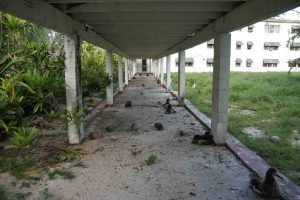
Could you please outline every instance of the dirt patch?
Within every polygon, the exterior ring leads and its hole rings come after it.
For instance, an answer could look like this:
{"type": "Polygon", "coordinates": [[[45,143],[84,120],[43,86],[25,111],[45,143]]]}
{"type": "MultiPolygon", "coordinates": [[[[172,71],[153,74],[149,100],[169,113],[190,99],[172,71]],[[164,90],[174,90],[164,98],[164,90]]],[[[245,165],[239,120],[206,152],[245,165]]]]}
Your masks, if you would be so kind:
{"type": "Polygon", "coordinates": [[[264,132],[261,130],[255,127],[246,127],[248,128],[244,128],[243,131],[244,133],[252,137],[260,138],[265,136],[264,132]]]}

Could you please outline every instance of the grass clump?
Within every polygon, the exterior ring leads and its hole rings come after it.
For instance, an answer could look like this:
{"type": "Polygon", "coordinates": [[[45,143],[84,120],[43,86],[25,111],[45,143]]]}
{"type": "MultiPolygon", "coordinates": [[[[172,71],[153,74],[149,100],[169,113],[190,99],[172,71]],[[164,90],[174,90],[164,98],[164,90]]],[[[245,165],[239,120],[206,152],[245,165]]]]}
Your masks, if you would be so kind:
{"type": "Polygon", "coordinates": [[[13,158],[8,158],[1,156],[0,157],[0,171],[1,173],[5,172],[9,172],[10,174],[18,179],[24,178],[27,176],[23,173],[25,172],[29,169],[35,166],[35,162],[31,160],[17,160],[13,158]]]}
{"type": "MultiPolygon", "coordinates": [[[[291,144],[294,133],[300,134],[300,73],[293,73],[289,75],[286,73],[270,72],[266,73],[242,72],[230,72],[229,118],[228,125],[228,131],[250,149],[255,151],[270,165],[277,168],[288,176],[300,186],[300,178],[292,175],[300,171],[300,146],[296,147],[291,144]],[[260,138],[251,137],[242,131],[248,127],[256,127],[264,132],[264,137],[260,138]],[[270,136],[280,136],[281,141],[275,143],[270,140],[270,136]],[[247,115],[240,113],[244,110],[251,110],[255,114],[247,115]]],[[[186,96],[191,102],[195,106],[206,115],[211,116],[212,104],[212,73],[186,73],[186,96]],[[196,87],[192,87],[194,83],[196,87]]],[[[172,73],[172,79],[177,80],[177,73],[172,73]]],[[[177,90],[176,80],[172,85],[173,89],[177,90]]]]}
{"type": "Polygon", "coordinates": [[[22,200],[27,198],[25,197],[29,197],[27,196],[31,194],[29,193],[24,194],[19,192],[16,193],[8,191],[7,190],[5,187],[1,186],[0,187],[0,200],[22,200]]]}
{"type": "Polygon", "coordinates": [[[49,171],[48,174],[48,178],[51,180],[55,179],[59,176],[64,179],[69,180],[74,179],[76,177],[72,171],[66,170],[62,170],[56,169],[52,171],[49,171]]]}
{"type": "Polygon", "coordinates": [[[156,163],[158,158],[157,157],[156,155],[152,154],[145,160],[145,161],[147,165],[151,165],[156,163]]]}

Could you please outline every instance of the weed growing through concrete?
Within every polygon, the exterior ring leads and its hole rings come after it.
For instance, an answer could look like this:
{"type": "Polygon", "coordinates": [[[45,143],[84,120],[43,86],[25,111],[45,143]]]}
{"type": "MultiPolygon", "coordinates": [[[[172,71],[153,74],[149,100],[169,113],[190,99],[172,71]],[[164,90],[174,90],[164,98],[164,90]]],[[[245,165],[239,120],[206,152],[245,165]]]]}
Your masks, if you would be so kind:
{"type": "Polygon", "coordinates": [[[157,159],[158,159],[156,155],[152,154],[145,160],[145,161],[147,165],[151,165],[156,163],[157,159]]]}

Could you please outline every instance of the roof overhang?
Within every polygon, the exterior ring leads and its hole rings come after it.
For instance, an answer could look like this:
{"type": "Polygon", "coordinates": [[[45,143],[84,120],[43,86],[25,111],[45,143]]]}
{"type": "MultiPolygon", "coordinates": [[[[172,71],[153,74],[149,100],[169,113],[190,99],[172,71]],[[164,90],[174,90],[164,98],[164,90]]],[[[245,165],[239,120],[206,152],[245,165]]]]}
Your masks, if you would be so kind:
{"type": "Polygon", "coordinates": [[[74,0],[1,0],[0,3],[0,10],[44,26],[65,34],[72,34],[77,33],[82,39],[120,55],[132,58],[158,58],[178,52],[178,51],[187,49],[214,38],[217,34],[229,32],[252,24],[296,7],[300,5],[300,0],[184,0],[74,0]]]}

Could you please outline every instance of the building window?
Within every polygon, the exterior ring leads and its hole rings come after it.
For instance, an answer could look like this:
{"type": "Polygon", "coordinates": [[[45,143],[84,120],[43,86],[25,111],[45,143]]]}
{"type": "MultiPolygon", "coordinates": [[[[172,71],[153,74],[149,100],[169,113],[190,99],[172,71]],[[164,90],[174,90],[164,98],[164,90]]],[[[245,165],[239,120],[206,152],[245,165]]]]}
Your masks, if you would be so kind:
{"type": "Polygon", "coordinates": [[[235,64],[236,62],[236,67],[241,67],[242,59],[238,58],[237,57],[235,64]]]}
{"type": "Polygon", "coordinates": [[[207,48],[211,49],[214,48],[214,40],[211,40],[207,42],[207,48]]]}
{"type": "Polygon", "coordinates": [[[279,62],[279,60],[277,59],[264,59],[263,62],[263,67],[277,67],[277,66],[279,62]]]}
{"type": "Polygon", "coordinates": [[[265,27],[265,33],[280,33],[280,25],[274,25],[266,24],[265,27]]]}
{"type": "Polygon", "coordinates": [[[248,41],[247,44],[247,49],[250,50],[253,48],[251,47],[255,44],[251,41],[248,41]]]}
{"type": "MultiPolygon", "coordinates": [[[[190,57],[189,57],[185,59],[185,67],[193,67],[194,62],[194,58],[190,57]]],[[[176,65],[178,68],[179,62],[178,58],[175,59],[176,65]]]]}
{"type": "Polygon", "coordinates": [[[207,58],[206,61],[207,65],[205,66],[209,67],[213,67],[214,59],[212,58],[207,58]]]}
{"type": "Polygon", "coordinates": [[[254,61],[250,58],[247,58],[246,63],[246,67],[251,67],[253,62],[254,61]]]}
{"type": "Polygon", "coordinates": [[[278,42],[265,42],[264,45],[264,50],[270,50],[268,51],[278,50],[278,49],[280,45],[280,43],[278,42]]]}
{"type": "Polygon", "coordinates": [[[236,49],[239,50],[240,50],[243,44],[242,41],[237,41],[236,44],[236,49]]]}
{"type": "Polygon", "coordinates": [[[292,67],[300,67],[300,59],[299,58],[297,59],[289,60],[288,63],[289,65],[287,66],[292,67]]]}
{"type": "Polygon", "coordinates": [[[290,46],[290,50],[295,51],[300,51],[300,42],[293,42],[290,46]]]}
{"type": "Polygon", "coordinates": [[[249,25],[248,28],[248,32],[251,33],[253,32],[254,26],[255,25],[249,25]]]}

